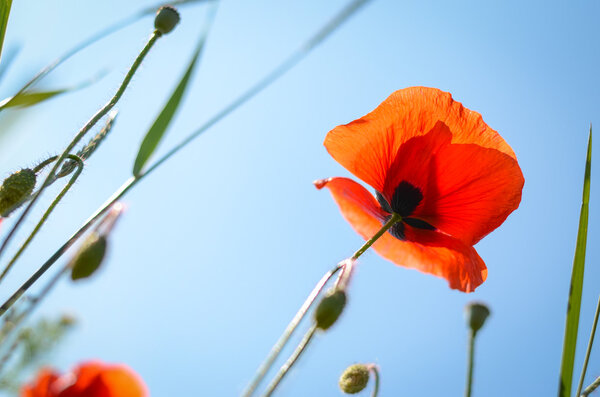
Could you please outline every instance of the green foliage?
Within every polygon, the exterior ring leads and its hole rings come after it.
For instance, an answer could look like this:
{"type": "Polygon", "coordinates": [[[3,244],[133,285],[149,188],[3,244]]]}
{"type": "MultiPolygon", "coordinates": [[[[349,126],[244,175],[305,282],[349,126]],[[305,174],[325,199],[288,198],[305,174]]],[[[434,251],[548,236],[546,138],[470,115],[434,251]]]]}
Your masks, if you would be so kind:
{"type": "Polygon", "coordinates": [[[2,49],[4,41],[6,29],[8,22],[10,11],[12,4],[12,0],[0,0],[0,56],[1,58],[2,49]]]}
{"type": "Polygon", "coordinates": [[[183,75],[176,88],[149,130],[145,136],[140,146],[133,168],[133,175],[137,177],[140,175],[145,165],[158,146],[178,108],[185,92],[191,76],[204,47],[207,36],[207,30],[202,35],[194,54],[191,59],[186,71],[183,75]]]}
{"type": "Polygon", "coordinates": [[[74,326],[75,322],[74,318],[68,315],[64,315],[59,318],[51,320],[47,319],[42,319],[32,326],[23,328],[16,337],[13,343],[3,355],[0,365],[3,370],[0,376],[0,390],[12,392],[17,392],[25,372],[31,368],[37,367],[64,337],[69,330],[74,326]],[[9,362],[12,364],[10,368],[5,370],[5,365],[9,362]]]}
{"type": "Polygon", "coordinates": [[[561,364],[558,397],[571,397],[573,372],[577,341],[582,292],[585,262],[588,222],[591,173],[592,145],[592,131],[590,126],[584,181],[582,201],[576,247],[574,258],[568,303],[563,350],[561,364]]]}

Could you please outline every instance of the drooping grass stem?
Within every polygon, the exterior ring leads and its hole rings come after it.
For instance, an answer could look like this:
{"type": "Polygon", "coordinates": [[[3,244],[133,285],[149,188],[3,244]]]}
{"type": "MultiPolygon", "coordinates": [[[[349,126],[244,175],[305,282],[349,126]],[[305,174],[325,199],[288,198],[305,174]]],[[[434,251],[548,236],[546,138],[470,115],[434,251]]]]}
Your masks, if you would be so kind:
{"type": "MultiPolygon", "coordinates": [[[[56,172],[62,164],[63,161],[70,152],[92,127],[113,108],[122,96],[145,57],[161,35],[159,31],[154,31],[151,35],[148,41],[134,61],[117,91],[111,99],[84,125],[67,146],[55,162],[54,165],[37,192],[32,198],[15,223],[6,236],[0,247],[0,257],[5,250],[8,244],[44,190],[54,178],[56,172]]],[[[0,281],[3,279],[0,275],[0,281]]]]}
{"type": "Polygon", "coordinates": [[[376,365],[369,365],[368,368],[373,374],[374,378],[374,383],[375,383],[373,391],[371,395],[371,397],[377,397],[378,395],[380,384],[380,376],[379,371],[376,365]]]}
{"type": "Polygon", "coordinates": [[[600,313],[600,296],[599,296],[592,327],[588,344],[580,378],[577,390],[575,396],[580,396],[588,364],[595,335],[597,325],[600,313]]]}

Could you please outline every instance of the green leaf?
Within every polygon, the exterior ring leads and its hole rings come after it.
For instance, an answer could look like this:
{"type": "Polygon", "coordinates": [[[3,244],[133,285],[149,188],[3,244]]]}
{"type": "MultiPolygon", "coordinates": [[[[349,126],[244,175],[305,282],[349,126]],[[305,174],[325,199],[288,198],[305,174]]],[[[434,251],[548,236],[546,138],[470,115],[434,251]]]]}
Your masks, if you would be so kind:
{"type": "Polygon", "coordinates": [[[141,173],[143,168],[158,146],[179,106],[188,84],[193,71],[202,52],[207,35],[207,29],[203,34],[186,70],[174,91],[142,141],[133,168],[133,175],[137,178],[141,173]]]}
{"type": "Polygon", "coordinates": [[[12,4],[12,0],[0,0],[0,56],[1,56],[3,44],[4,42],[6,29],[8,22],[10,11],[12,4]]]}
{"type": "Polygon", "coordinates": [[[576,247],[574,258],[568,304],[561,366],[558,397],[571,397],[573,372],[579,322],[584,272],[587,236],[591,174],[592,144],[592,129],[590,128],[583,188],[583,193],[576,247]]]}

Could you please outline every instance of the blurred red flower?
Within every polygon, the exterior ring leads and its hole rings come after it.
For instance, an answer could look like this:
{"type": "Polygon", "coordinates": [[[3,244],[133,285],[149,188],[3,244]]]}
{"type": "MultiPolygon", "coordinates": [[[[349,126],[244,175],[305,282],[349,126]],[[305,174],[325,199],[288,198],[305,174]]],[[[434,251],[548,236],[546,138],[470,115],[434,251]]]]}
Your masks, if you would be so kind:
{"type": "Polygon", "coordinates": [[[363,238],[370,239],[395,212],[403,218],[395,225],[372,246],[376,252],[396,264],[445,278],[451,287],[466,292],[474,291],[487,277],[487,267],[472,246],[496,228],[519,206],[524,179],[514,152],[498,133],[487,125],[479,114],[466,108],[452,99],[451,94],[433,88],[413,87],[396,91],[371,113],[346,125],[338,126],[327,134],[324,145],[333,158],[348,170],[376,190],[376,198],[361,185],[348,178],[330,178],[314,182],[317,188],[329,188],[344,217],[363,238]]]}
{"type": "Polygon", "coordinates": [[[145,397],[149,395],[146,387],[140,377],[128,367],[123,365],[111,365],[96,361],[89,361],[78,366],[71,372],[61,375],[49,368],[41,370],[34,382],[23,387],[21,391],[21,397],[145,397]]]}

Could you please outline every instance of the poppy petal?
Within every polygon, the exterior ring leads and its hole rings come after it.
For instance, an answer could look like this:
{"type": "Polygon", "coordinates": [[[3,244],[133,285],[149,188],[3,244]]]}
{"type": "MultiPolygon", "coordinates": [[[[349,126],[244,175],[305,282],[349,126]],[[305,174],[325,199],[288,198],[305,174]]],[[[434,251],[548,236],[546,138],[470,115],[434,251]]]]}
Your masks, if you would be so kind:
{"type": "Polygon", "coordinates": [[[59,374],[52,370],[48,368],[43,368],[38,374],[34,384],[24,385],[21,390],[20,395],[22,397],[54,397],[57,395],[53,392],[52,387],[53,383],[59,378],[59,374]]]}
{"type": "Polygon", "coordinates": [[[122,365],[108,367],[91,383],[86,391],[88,396],[107,397],[143,397],[148,395],[148,392],[140,377],[127,367],[122,365]]]}
{"type": "Polygon", "coordinates": [[[501,136],[484,122],[480,114],[463,107],[461,103],[454,101],[450,93],[427,87],[411,87],[394,92],[373,111],[363,117],[348,124],[336,127],[327,134],[324,145],[333,158],[353,174],[373,187],[378,191],[382,191],[389,171],[396,158],[400,146],[411,138],[426,134],[440,121],[448,127],[452,135],[451,143],[474,144],[487,148],[495,149],[515,159],[515,154],[501,136]]]}
{"type": "Polygon", "coordinates": [[[509,214],[519,207],[524,180],[521,170],[516,160],[500,151],[471,144],[451,144],[440,147],[431,160],[429,178],[424,193],[423,205],[417,208],[414,215],[468,245],[473,245],[502,224],[509,214]]]}
{"type": "MultiPolygon", "coordinates": [[[[382,256],[398,265],[415,269],[444,278],[448,281],[451,288],[467,292],[471,292],[485,280],[487,276],[486,266],[473,247],[468,246],[457,239],[437,231],[416,229],[408,225],[404,225],[403,234],[407,241],[401,240],[387,233],[378,239],[373,246],[374,250],[382,256]]],[[[356,182],[346,178],[330,178],[316,182],[318,188],[326,187],[330,190],[344,217],[359,234],[365,239],[369,239],[381,229],[385,214],[369,191],[356,182]]]]}

